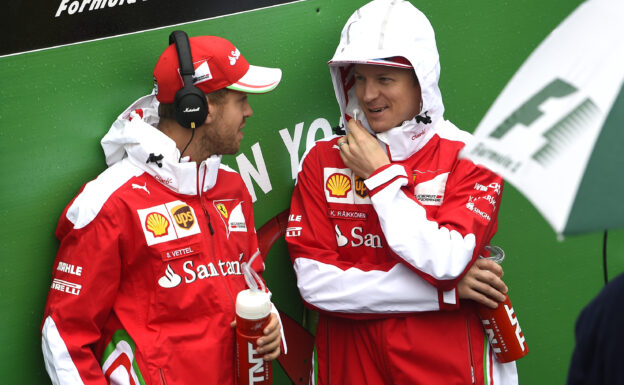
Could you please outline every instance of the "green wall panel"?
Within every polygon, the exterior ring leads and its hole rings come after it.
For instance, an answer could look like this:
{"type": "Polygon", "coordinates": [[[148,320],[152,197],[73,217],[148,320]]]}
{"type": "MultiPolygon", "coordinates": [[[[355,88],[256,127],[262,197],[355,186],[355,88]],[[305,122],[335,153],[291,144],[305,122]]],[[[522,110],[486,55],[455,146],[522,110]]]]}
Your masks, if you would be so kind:
{"type": "MultiPolygon", "coordinates": [[[[303,154],[308,134],[312,131],[317,139],[323,136],[323,130],[338,123],[338,111],[326,63],[337,45],[339,33],[350,13],[366,1],[344,0],[308,0],[297,3],[113,38],[0,58],[0,163],[4,168],[0,200],[2,263],[0,272],[0,375],[3,383],[49,384],[41,356],[39,328],[51,276],[50,271],[58,244],[53,233],[61,211],[84,183],[94,177],[106,167],[99,141],[118,114],[137,98],[151,91],[153,66],[173,29],[182,28],[191,35],[214,34],[229,38],[252,63],[283,68],[282,84],[271,94],[249,97],[255,115],[248,120],[240,156],[227,156],[224,161],[237,170],[245,160],[256,170],[262,162],[267,169],[262,180],[252,179],[257,227],[288,206],[293,184],[291,155],[282,137],[302,134],[295,160],[303,154]]],[[[531,352],[518,363],[521,384],[564,384],[574,341],[574,324],[579,311],[602,287],[602,234],[591,234],[559,240],[541,216],[510,184],[506,186],[500,214],[499,229],[494,242],[503,247],[509,256],[504,265],[511,296],[531,352]]],[[[441,86],[446,108],[446,117],[464,130],[473,131],[500,91],[530,53],[561,20],[580,4],[580,0],[556,1],[523,0],[519,1],[412,1],[429,16],[436,31],[442,66],[441,86]]],[[[283,241],[279,241],[268,257],[266,277],[278,306],[290,315],[300,319],[302,309],[283,241]]],[[[624,271],[624,230],[609,232],[609,270],[611,278],[624,271]]],[[[284,374],[277,369],[275,384],[289,383],[284,374]]]]}

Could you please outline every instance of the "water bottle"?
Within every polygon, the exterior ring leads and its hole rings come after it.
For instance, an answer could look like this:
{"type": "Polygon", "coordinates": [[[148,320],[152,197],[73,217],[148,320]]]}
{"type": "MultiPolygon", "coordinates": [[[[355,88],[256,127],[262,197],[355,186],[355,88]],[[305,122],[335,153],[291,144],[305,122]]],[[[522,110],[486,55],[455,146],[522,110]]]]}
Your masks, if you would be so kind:
{"type": "MultiPolygon", "coordinates": [[[[497,308],[493,309],[481,304],[477,305],[478,312],[480,317],[488,339],[498,361],[504,363],[514,361],[523,357],[528,353],[528,347],[508,295],[505,295],[505,302],[499,303],[497,308]]],[[[492,255],[488,258],[500,264],[504,259],[505,255],[503,250],[496,246],[486,246],[492,255]]]]}
{"type": "Polygon", "coordinates": [[[238,385],[272,385],[272,362],[262,360],[263,354],[257,352],[257,340],[264,335],[263,330],[269,324],[271,308],[270,294],[266,290],[262,281],[249,266],[257,255],[254,255],[249,264],[243,263],[241,267],[247,283],[250,288],[239,292],[236,299],[236,351],[237,381],[238,385]],[[262,288],[257,288],[259,283],[262,288]]]}

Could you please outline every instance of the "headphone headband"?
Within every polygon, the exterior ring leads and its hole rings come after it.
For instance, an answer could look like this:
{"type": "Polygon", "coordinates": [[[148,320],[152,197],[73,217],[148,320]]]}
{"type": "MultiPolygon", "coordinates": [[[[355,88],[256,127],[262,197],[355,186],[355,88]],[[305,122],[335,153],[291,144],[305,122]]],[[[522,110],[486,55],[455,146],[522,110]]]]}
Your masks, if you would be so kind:
{"type": "Polygon", "coordinates": [[[174,104],[175,116],[178,123],[184,127],[189,128],[194,128],[202,124],[206,119],[208,112],[208,107],[205,94],[198,88],[193,85],[194,70],[190,42],[188,36],[184,31],[177,30],[170,33],[169,40],[170,45],[175,44],[177,54],[183,83],[183,87],[177,91],[174,100],[174,104]]]}

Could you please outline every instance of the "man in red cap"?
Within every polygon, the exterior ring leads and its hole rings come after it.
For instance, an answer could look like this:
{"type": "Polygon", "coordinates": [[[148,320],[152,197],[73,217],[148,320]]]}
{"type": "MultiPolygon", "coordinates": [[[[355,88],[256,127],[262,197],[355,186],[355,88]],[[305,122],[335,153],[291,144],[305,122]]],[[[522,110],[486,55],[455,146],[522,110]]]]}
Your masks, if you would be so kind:
{"type": "MultiPolygon", "coordinates": [[[[244,277],[249,267],[259,273],[265,268],[258,254],[251,198],[239,174],[221,163],[221,156],[238,152],[246,119],[253,114],[246,94],[270,92],[281,81],[281,70],[250,65],[235,46],[225,39],[212,36],[188,37],[177,30],[154,68],[155,91],[141,98],[120,115],[102,141],[108,169],[86,185],[61,215],[56,232],[61,244],[53,268],[53,278],[42,324],[42,346],[47,370],[54,384],[194,384],[198,383],[235,384],[235,299],[238,292],[247,288],[244,277]]],[[[275,308],[270,321],[258,343],[257,359],[274,360],[280,355],[281,329],[275,308]]]]}

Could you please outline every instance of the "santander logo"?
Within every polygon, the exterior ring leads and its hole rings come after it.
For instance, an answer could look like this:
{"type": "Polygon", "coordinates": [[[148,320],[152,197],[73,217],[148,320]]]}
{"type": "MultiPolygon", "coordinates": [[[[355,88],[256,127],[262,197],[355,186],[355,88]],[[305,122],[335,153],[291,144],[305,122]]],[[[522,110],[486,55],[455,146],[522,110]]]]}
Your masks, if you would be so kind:
{"type": "Polygon", "coordinates": [[[181,283],[182,279],[180,276],[175,273],[169,265],[167,265],[167,270],[166,268],[165,276],[161,277],[158,281],[158,283],[161,287],[166,288],[172,288],[177,286],[181,283]]]}

